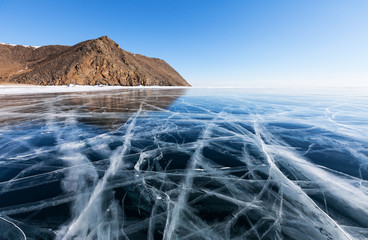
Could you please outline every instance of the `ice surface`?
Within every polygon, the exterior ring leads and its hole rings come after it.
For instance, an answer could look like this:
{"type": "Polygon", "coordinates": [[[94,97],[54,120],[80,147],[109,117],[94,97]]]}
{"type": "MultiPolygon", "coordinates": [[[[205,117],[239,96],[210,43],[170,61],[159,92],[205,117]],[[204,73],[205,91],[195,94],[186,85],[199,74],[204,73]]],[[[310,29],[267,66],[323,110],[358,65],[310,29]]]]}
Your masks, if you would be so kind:
{"type": "Polygon", "coordinates": [[[238,89],[170,89],[122,88],[111,91],[37,94],[23,95],[0,95],[0,238],[7,239],[296,239],[368,239],[368,96],[318,94],[290,95],[269,91],[238,89]]]}

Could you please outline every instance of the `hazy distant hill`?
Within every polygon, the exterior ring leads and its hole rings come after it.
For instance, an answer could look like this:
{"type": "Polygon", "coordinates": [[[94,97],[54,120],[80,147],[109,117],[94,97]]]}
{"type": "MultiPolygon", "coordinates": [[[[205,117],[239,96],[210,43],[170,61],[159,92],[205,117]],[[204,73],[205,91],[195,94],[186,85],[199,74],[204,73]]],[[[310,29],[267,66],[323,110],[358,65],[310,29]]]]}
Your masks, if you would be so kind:
{"type": "Polygon", "coordinates": [[[70,84],[89,85],[101,84],[130,86],[143,85],[149,86],[153,85],[164,86],[191,86],[172,67],[162,60],[128,52],[122,49],[112,40],[106,36],[97,39],[89,40],[79,43],[73,46],[67,46],[53,45],[40,47],[24,46],[20,45],[0,44],[0,83],[11,83],[45,85],[66,85],[70,84]]]}

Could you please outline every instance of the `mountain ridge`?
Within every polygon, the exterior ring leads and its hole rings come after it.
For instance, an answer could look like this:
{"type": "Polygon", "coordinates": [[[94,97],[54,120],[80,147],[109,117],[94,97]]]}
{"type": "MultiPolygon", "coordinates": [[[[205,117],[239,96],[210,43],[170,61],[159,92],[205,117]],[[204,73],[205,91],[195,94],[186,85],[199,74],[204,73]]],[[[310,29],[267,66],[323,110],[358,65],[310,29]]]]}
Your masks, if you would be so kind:
{"type": "Polygon", "coordinates": [[[21,84],[48,85],[66,85],[70,84],[87,85],[96,85],[100,84],[107,85],[134,86],[190,86],[182,76],[163,60],[156,58],[147,57],[143,55],[131,53],[120,48],[118,44],[106,36],[100,38],[83,41],[72,46],[54,45],[50,45],[39,47],[5,44],[0,44],[0,83],[21,84]]]}

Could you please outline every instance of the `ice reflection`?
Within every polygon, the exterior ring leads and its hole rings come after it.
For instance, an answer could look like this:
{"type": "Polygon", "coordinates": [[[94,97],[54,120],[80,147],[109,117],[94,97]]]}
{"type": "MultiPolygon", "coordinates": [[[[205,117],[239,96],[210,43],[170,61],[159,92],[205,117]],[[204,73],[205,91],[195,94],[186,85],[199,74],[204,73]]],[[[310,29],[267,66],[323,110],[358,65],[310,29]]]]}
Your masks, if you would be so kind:
{"type": "Polygon", "coordinates": [[[126,122],[132,114],[138,110],[142,102],[145,101],[144,110],[162,110],[167,108],[179,96],[185,93],[186,89],[170,89],[168,95],[161,95],[159,89],[136,89],[130,90],[126,89],[122,89],[114,91],[104,92],[54,93],[34,95],[36,94],[22,95],[0,96],[1,106],[0,124],[5,125],[13,125],[23,123],[29,124],[34,123],[39,124],[39,122],[43,123],[46,119],[51,117],[59,121],[67,119],[71,114],[77,121],[89,124],[99,125],[106,128],[114,128],[119,127],[126,122]]]}
{"type": "Polygon", "coordinates": [[[94,94],[66,94],[2,98],[0,140],[0,229],[3,238],[21,238],[24,234],[29,239],[285,239],[368,239],[368,140],[366,136],[368,128],[367,97],[339,97],[328,95],[289,96],[269,93],[258,93],[242,90],[213,90],[153,89],[147,90],[127,90],[94,94]]]}

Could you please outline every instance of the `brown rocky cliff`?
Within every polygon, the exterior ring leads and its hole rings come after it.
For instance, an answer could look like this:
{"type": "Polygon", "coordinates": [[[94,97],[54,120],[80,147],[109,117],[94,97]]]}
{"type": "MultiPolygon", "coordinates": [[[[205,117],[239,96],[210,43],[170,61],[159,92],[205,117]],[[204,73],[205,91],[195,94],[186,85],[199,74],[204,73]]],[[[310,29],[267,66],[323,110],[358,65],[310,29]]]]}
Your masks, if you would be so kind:
{"type": "Polygon", "coordinates": [[[46,46],[37,48],[18,46],[0,45],[0,82],[45,85],[66,85],[70,84],[89,85],[94,85],[98,84],[111,85],[134,86],[141,85],[150,86],[154,85],[161,86],[190,86],[175,70],[164,61],[156,58],[151,58],[125,51],[118,46],[114,41],[105,36],[100,38],[82,42],[73,46],[46,46]]]}

